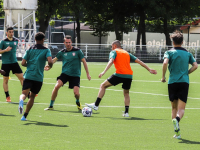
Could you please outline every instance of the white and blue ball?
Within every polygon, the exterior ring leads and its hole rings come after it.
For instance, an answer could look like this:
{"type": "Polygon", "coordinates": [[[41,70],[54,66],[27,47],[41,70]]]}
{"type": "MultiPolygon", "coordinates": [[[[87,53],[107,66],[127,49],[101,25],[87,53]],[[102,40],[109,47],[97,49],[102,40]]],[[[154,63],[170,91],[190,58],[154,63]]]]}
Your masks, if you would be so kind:
{"type": "Polygon", "coordinates": [[[84,117],[90,117],[92,114],[92,109],[88,107],[84,107],[82,110],[82,113],[84,117]]]}

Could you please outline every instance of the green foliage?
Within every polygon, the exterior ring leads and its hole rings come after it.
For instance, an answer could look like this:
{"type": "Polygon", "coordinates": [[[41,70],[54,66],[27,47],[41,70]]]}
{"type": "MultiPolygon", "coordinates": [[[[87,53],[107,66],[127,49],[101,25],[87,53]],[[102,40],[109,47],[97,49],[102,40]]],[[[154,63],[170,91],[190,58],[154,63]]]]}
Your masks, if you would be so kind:
{"type": "Polygon", "coordinates": [[[55,25],[55,21],[53,20],[52,19],[49,23],[50,26],[54,26],[55,25]]]}

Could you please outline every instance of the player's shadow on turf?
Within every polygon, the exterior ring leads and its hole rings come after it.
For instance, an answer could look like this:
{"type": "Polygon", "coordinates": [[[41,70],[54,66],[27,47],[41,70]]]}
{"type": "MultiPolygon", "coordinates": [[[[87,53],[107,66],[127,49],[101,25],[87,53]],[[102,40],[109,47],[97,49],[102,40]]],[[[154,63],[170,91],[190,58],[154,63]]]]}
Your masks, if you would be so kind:
{"type": "Polygon", "coordinates": [[[13,117],[15,117],[15,115],[12,115],[0,114],[0,116],[13,117]]]}
{"type": "MultiPolygon", "coordinates": [[[[19,102],[8,102],[11,104],[19,105],[19,102]]],[[[26,105],[27,103],[28,102],[24,102],[23,105],[26,105]]]]}
{"type": "Polygon", "coordinates": [[[182,140],[178,143],[191,144],[200,144],[200,142],[187,140],[185,139],[179,139],[182,140]]]}
{"type": "Polygon", "coordinates": [[[28,121],[30,122],[23,124],[26,125],[30,125],[34,124],[35,125],[48,126],[61,127],[70,127],[66,125],[58,125],[50,123],[43,122],[33,121],[28,121]]]}
{"type": "Polygon", "coordinates": [[[135,117],[129,117],[131,118],[126,117],[128,118],[123,118],[121,119],[132,120],[164,120],[162,119],[148,119],[135,117]]]}

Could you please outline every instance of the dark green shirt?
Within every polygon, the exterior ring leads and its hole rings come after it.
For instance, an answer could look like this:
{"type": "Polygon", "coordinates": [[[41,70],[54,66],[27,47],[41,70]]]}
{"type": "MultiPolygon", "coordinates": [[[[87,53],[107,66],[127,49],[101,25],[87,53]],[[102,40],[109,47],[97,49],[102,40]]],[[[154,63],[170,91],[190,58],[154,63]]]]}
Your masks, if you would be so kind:
{"type": "Polygon", "coordinates": [[[7,38],[1,41],[0,45],[0,49],[3,50],[7,48],[8,46],[12,47],[11,51],[0,54],[2,55],[2,64],[10,64],[15,63],[17,62],[16,51],[18,44],[18,39],[13,37],[13,40],[11,41],[7,38]]]}
{"type": "Polygon", "coordinates": [[[84,55],[82,51],[80,49],[73,47],[71,51],[66,51],[68,50],[64,49],[58,52],[56,56],[57,58],[62,60],[62,73],[63,73],[70,76],[80,77],[81,73],[81,61],[84,57],[84,55]]]}
{"type": "Polygon", "coordinates": [[[192,54],[185,49],[181,47],[175,47],[170,50],[166,51],[163,58],[168,58],[169,60],[168,65],[169,63],[168,68],[170,73],[169,77],[168,84],[176,83],[185,82],[189,84],[189,79],[188,72],[189,64],[192,64],[197,61],[194,58],[192,54]]]}
{"type": "Polygon", "coordinates": [[[43,76],[44,69],[47,59],[47,57],[51,57],[51,51],[47,48],[40,44],[36,44],[36,45],[30,47],[29,50],[27,50],[23,58],[24,59],[27,61],[27,69],[25,73],[24,74],[24,78],[27,79],[36,81],[43,82],[43,76]]]}

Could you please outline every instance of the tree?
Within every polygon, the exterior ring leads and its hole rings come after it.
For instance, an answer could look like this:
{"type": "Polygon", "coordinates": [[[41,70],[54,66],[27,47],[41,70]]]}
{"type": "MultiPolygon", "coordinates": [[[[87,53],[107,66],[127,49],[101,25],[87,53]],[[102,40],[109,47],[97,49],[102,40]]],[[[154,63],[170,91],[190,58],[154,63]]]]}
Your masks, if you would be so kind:
{"type": "Polygon", "coordinates": [[[39,30],[40,31],[44,33],[45,33],[46,30],[49,24],[50,18],[54,15],[56,15],[59,11],[62,12],[60,11],[65,11],[67,10],[65,6],[65,3],[67,3],[67,0],[64,1],[60,0],[38,0],[38,8],[36,12],[36,16],[39,24],[40,25],[39,30]]]}

